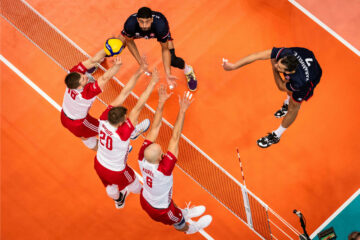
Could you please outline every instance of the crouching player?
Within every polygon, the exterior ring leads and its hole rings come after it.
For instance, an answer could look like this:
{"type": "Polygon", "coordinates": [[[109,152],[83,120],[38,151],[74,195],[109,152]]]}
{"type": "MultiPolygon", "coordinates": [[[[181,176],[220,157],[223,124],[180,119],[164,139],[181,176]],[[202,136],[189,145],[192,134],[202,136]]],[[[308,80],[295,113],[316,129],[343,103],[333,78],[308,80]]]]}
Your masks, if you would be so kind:
{"type": "Polygon", "coordinates": [[[172,136],[169,142],[167,153],[164,155],[159,144],[154,143],[158,135],[161,125],[161,121],[164,104],[171,94],[167,94],[165,86],[159,87],[159,101],[152,126],[139,152],[139,164],[144,180],[143,189],[140,196],[141,206],[153,220],[160,222],[167,225],[173,225],[176,230],[184,232],[188,234],[193,234],[206,227],[211,223],[212,219],[210,215],[203,216],[196,222],[189,224],[186,222],[194,217],[200,217],[205,211],[205,206],[199,206],[191,208],[181,209],[176,206],[172,199],[173,176],[172,172],[175,166],[177,159],[179,142],[184,121],[186,111],[191,102],[191,94],[188,94],[179,100],[180,104],[180,108],[174,128],[172,136]]]}

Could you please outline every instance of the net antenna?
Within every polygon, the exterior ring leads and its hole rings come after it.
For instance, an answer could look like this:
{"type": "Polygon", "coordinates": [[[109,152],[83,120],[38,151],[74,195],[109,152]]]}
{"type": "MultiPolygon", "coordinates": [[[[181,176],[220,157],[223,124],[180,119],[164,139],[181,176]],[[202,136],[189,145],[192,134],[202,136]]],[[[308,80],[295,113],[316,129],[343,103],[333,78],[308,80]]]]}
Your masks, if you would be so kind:
{"type": "Polygon", "coordinates": [[[240,156],[239,150],[237,147],[237,154],[241,170],[243,182],[242,193],[244,201],[244,205],[247,219],[247,223],[249,227],[253,229],[254,228],[253,223],[252,215],[251,212],[250,203],[248,195],[248,192],[246,186],[245,178],[242,166],[242,162],[240,156]]]}

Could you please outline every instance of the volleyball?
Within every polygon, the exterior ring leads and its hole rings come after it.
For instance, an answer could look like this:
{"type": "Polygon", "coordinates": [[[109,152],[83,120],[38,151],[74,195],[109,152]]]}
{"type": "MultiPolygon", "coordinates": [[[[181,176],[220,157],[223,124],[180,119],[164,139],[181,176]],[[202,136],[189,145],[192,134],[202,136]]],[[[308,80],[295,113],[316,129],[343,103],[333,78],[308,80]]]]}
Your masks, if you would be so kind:
{"type": "Polygon", "coordinates": [[[121,40],[116,38],[108,38],[105,43],[104,50],[107,56],[112,56],[120,54],[124,48],[124,46],[121,40]]]}

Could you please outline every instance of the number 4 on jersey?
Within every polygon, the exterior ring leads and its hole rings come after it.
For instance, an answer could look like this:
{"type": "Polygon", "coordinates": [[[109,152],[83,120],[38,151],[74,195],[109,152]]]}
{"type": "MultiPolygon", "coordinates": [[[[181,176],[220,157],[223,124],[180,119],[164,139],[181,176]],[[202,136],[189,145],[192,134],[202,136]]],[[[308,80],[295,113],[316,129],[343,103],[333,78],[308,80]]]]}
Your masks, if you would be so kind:
{"type": "Polygon", "coordinates": [[[305,61],[309,68],[311,66],[310,62],[313,62],[313,59],[311,58],[306,58],[305,61]]]}

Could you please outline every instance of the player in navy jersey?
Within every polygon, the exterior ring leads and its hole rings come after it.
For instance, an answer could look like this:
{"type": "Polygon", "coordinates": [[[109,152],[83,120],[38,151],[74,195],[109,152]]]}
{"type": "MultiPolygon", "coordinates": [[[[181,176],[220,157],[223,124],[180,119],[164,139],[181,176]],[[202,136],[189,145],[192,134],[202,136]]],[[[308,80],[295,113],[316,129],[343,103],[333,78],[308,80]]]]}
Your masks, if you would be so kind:
{"type": "Polygon", "coordinates": [[[160,43],[162,50],[162,58],[168,84],[171,90],[176,84],[176,77],[171,74],[171,66],[184,70],[189,90],[194,91],[197,89],[197,81],[193,69],[190,65],[187,65],[183,59],[175,55],[175,49],[169,28],[168,21],[162,13],[153,11],[149,8],[143,7],[138,10],[138,12],[130,16],[126,21],[123,29],[119,37],[128,47],[131,53],[139,64],[141,64],[141,58],[134,39],[143,38],[147,39],[154,38],[160,43]]]}
{"type": "Polygon", "coordinates": [[[268,50],[252,54],[241,59],[233,64],[223,60],[223,68],[228,71],[234,70],[258,60],[264,60],[271,59],[271,62],[276,85],[280,91],[287,92],[288,96],[280,110],[277,111],[274,115],[278,118],[285,117],[278,129],[261,138],[257,142],[258,146],[264,148],[269,147],[270,145],[278,143],[282,134],[295,120],[303,100],[307,101],[313,94],[314,89],[319,82],[322,75],[322,70],[313,53],[308,49],[296,47],[288,48],[275,48],[268,50]],[[280,77],[280,73],[283,73],[284,79],[280,77]]]}

